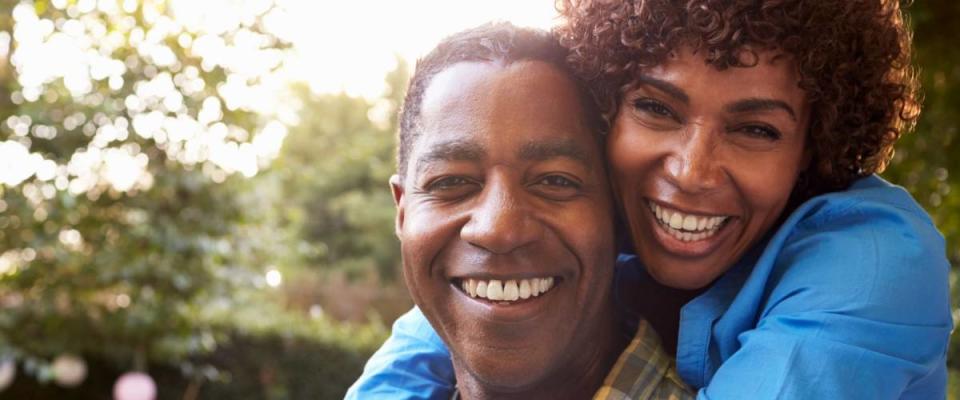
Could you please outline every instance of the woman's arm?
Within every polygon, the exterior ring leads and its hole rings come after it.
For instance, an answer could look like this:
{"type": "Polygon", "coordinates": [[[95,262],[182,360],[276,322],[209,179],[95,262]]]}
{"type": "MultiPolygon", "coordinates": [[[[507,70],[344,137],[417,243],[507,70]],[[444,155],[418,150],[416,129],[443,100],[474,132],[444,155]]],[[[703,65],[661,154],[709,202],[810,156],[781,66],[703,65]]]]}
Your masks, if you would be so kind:
{"type": "Polygon", "coordinates": [[[394,324],[391,336],[367,363],[361,376],[348,390],[345,399],[441,399],[450,398],[456,385],[449,352],[419,309],[415,307],[397,320],[394,324]]]}
{"type": "MultiPolygon", "coordinates": [[[[735,338],[739,348],[725,359],[698,395],[702,399],[757,398],[799,399],[923,399],[944,398],[946,385],[945,353],[952,326],[948,285],[949,267],[942,238],[922,211],[896,205],[865,201],[840,212],[823,213],[797,226],[784,243],[769,271],[754,271],[751,280],[763,279],[765,290],[757,292],[758,304],[755,327],[744,331],[735,338]]],[[[731,309],[742,306],[735,301],[731,309]]]]}

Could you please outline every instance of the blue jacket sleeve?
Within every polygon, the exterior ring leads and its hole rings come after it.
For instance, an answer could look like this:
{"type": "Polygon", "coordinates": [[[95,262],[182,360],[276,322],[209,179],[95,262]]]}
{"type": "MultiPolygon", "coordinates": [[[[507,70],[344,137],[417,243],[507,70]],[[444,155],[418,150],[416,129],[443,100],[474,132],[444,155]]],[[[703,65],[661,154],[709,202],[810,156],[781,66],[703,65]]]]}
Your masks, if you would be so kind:
{"type": "Polygon", "coordinates": [[[361,376],[348,390],[345,399],[445,399],[451,398],[455,385],[455,378],[448,350],[419,309],[415,307],[401,317],[394,323],[391,335],[383,345],[368,361],[361,376]]]}
{"type": "Polygon", "coordinates": [[[944,399],[946,387],[945,353],[952,326],[948,283],[949,267],[942,238],[926,217],[888,206],[866,204],[797,226],[771,265],[755,327],[736,336],[741,347],[721,364],[708,384],[697,393],[700,399],[944,399]]]}

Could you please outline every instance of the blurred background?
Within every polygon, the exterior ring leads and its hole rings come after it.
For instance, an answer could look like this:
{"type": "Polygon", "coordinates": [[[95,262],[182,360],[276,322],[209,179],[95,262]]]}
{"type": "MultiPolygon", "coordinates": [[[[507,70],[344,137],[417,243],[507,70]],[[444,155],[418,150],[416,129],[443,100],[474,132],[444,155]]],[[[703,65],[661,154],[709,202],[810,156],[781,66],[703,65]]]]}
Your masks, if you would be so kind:
{"type": "MultiPolygon", "coordinates": [[[[399,277],[399,247],[393,234],[393,205],[386,181],[394,169],[395,116],[415,60],[447,34],[494,19],[543,28],[553,25],[553,1],[509,1],[111,0],[0,0],[0,399],[147,399],[153,383],[160,399],[339,399],[386,336],[393,320],[412,305],[399,277]]],[[[960,46],[960,3],[950,0],[924,0],[910,8],[926,102],[919,128],[902,139],[886,178],[909,189],[932,216],[947,239],[952,265],[960,263],[960,46]]],[[[960,398],[960,351],[955,340],[950,351],[950,398],[960,398]]]]}

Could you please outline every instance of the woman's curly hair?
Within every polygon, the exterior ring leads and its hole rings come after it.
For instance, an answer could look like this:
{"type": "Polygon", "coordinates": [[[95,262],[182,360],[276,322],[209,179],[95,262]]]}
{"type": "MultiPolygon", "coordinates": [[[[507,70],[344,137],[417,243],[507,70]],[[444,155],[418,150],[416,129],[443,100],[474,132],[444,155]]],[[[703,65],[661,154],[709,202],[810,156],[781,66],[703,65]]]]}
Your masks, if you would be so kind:
{"type": "Polygon", "coordinates": [[[802,200],[821,193],[844,189],[857,178],[882,171],[892,156],[894,144],[902,132],[911,130],[919,115],[918,81],[911,63],[911,35],[897,0],[556,0],[564,22],[555,30],[561,41],[570,51],[569,60],[574,70],[589,84],[609,126],[615,116],[625,92],[631,90],[642,70],[662,63],[672,50],[688,45],[704,52],[708,63],[719,69],[751,66],[757,62],[756,50],[775,50],[791,55],[799,69],[800,85],[812,107],[807,139],[813,156],[811,167],[801,175],[794,193],[796,199],[802,200]]]}

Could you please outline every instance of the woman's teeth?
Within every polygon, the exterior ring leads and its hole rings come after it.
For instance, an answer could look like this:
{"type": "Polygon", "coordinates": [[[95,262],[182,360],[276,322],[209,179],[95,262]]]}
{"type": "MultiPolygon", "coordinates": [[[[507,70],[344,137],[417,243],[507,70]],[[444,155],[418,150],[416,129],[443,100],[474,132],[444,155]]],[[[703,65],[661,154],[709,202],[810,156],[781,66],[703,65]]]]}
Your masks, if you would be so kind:
{"type": "Polygon", "coordinates": [[[680,241],[689,242],[699,241],[710,237],[716,234],[723,225],[730,218],[727,216],[719,216],[709,217],[686,214],[679,211],[664,208],[653,202],[648,202],[650,208],[660,225],[671,235],[680,241]]]}
{"type": "Polygon", "coordinates": [[[532,297],[536,297],[551,289],[554,285],[554,277],[546,277],[544,278],[537,278],[505,281],[495,280],[464,279],[461,283],[462,289],[469,295],[475,298],[479,297],[493,301],[515,301],[532,297]]]}

